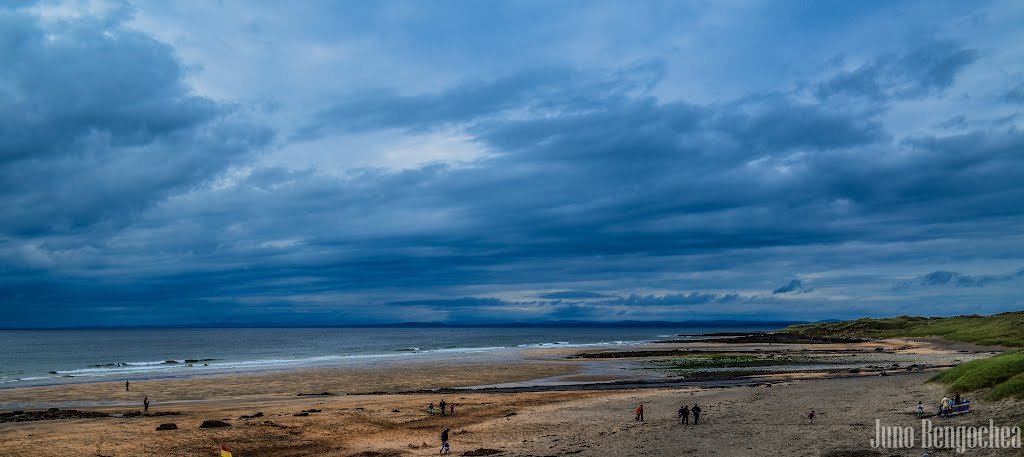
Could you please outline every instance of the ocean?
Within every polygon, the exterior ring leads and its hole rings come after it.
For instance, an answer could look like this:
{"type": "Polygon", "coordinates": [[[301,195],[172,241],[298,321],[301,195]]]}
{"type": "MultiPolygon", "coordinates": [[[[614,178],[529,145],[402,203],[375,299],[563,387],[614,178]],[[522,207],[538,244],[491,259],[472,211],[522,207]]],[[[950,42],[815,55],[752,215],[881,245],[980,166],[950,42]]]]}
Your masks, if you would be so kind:
{"type": "Polygon", "coordinates": [[[462,357],[507,359],[526,349],[546,347],[588,347],[637,345],[678,335],[759,329],[673,326],[657,327],[565,327],[449,327],[427,328],[382,327],[366,328],[255,328],[12,330],[0,330],[0,389],[16,387],[99,381],[152,379],[245,371],[273,370],[353,364],[370,364],[384,361],[421,360],[462,357]]]}

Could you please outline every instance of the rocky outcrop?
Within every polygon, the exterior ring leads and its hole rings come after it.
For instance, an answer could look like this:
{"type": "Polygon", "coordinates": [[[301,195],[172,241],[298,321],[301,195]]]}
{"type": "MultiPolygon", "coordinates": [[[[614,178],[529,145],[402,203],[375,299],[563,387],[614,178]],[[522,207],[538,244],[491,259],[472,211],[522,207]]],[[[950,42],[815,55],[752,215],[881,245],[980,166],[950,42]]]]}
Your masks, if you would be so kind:
{"type": "Polygon", "coordinates": [[[21,422],[47,420],[75,419],[88,418],[110,417],[110,414],[106,413],[89,411],[69,410],[64,410],[57,408],[51,408],[45,411],[15,411],[7,413],[0,413],[0,423],[7,422],[21,422]]]}
{"type": "Polygon", "coordinates": [[[157,431],[174,430],[178,429],[177,425],[174,423],[166,423],[159,425],[156,429],[157,431]]]}
{"type": "Polygon", "coordinates": [[[220,420],[205,420],[198,428],[210,428],[229,427],[232,425],[228,423],[220,420]]]}

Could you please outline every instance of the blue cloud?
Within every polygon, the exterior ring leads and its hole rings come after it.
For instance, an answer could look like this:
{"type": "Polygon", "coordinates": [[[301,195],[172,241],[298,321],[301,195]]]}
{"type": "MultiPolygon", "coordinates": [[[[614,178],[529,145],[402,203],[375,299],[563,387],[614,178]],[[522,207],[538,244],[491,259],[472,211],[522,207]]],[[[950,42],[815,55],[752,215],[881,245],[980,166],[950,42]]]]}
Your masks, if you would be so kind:
{"type": "Polygon", "coordinates": [[[805,289],[801,281],[797,279],[793,279],[787,284],[773,290],[771,294],[780,294],[797,293],[801,293],[809,291],[814,289],[805,289]]]}
{"type": "Polygon", "coordinates": [[[1022,260],[1024,138],[1013,110],[1024,68],[1010,57],[1020,45],[997,37],[1015,30],[1016,14],[989,3],[860,5],[629,5],[595,2],[537,6],[528,2],[481,6],[470,3],[337,4],[312,1],[301,5],[249,4],[242,15],[230,3],[99,5],[90,10],[24,4],[0,9],[0,140],[0,308],[18,326],[51,322],[122,323],[268,320],[325,322],[413,320],[673,319],[694,316],[763,316],[816,319],[910,312],[1002,311],[1019,307],[1013,275],[970,275],[949,270],[995,270],[1022,260]],[[815,295],[797,279],[767,294],[765,271],[775,278],[814,276],[815,295]],[[972,16],[954,40],[937,25],[972,16]],[[890,284],[934,270],[895,289],[890,284]]]}

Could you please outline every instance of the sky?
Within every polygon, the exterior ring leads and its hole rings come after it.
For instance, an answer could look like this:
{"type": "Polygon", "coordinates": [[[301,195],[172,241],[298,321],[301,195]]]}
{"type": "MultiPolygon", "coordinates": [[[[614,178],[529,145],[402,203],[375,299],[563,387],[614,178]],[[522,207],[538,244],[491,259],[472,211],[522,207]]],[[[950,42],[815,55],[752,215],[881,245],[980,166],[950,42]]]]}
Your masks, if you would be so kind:
{"type": "Polygon", "coordinates": [[[0,327],[179,325],[259,322],[286,325],[404,322],[842,319],[868,316],[985,314],[1024,309],[1024,7],[1020,1],[493,1],[80,1],[4,1],[0,19],[0,327]]]}

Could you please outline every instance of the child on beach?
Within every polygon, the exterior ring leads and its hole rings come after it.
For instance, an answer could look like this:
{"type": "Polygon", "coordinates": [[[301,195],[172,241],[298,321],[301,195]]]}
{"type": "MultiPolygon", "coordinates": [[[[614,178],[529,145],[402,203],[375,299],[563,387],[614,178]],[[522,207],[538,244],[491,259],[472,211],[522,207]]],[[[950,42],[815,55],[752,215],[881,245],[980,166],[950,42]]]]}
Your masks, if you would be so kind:
{"type": "Polygon", "coordinates": [[[428,407],[429,415],[432,416],[434,415],[434,404],[435,403],[431,402],[428,407]]]}
{"type": "Polygon", "coordinates": [[[641,403],[636,409],[636,420],[639,421],[643,421],[643,404],[641,403]]]}
{"type": "Polygon", "coordinates": [[[919,402],[919,404],[917,408],[918,417],[921,418],[923,418],[924,410],[923,403],[921,402],[919,402]]]}
{"type": "Polygon", "coordinates": [[[814,419],[816,415],[815,411],[813,410],[809,412],[807,416],[810,422],[813,424],[814,419]]]}

